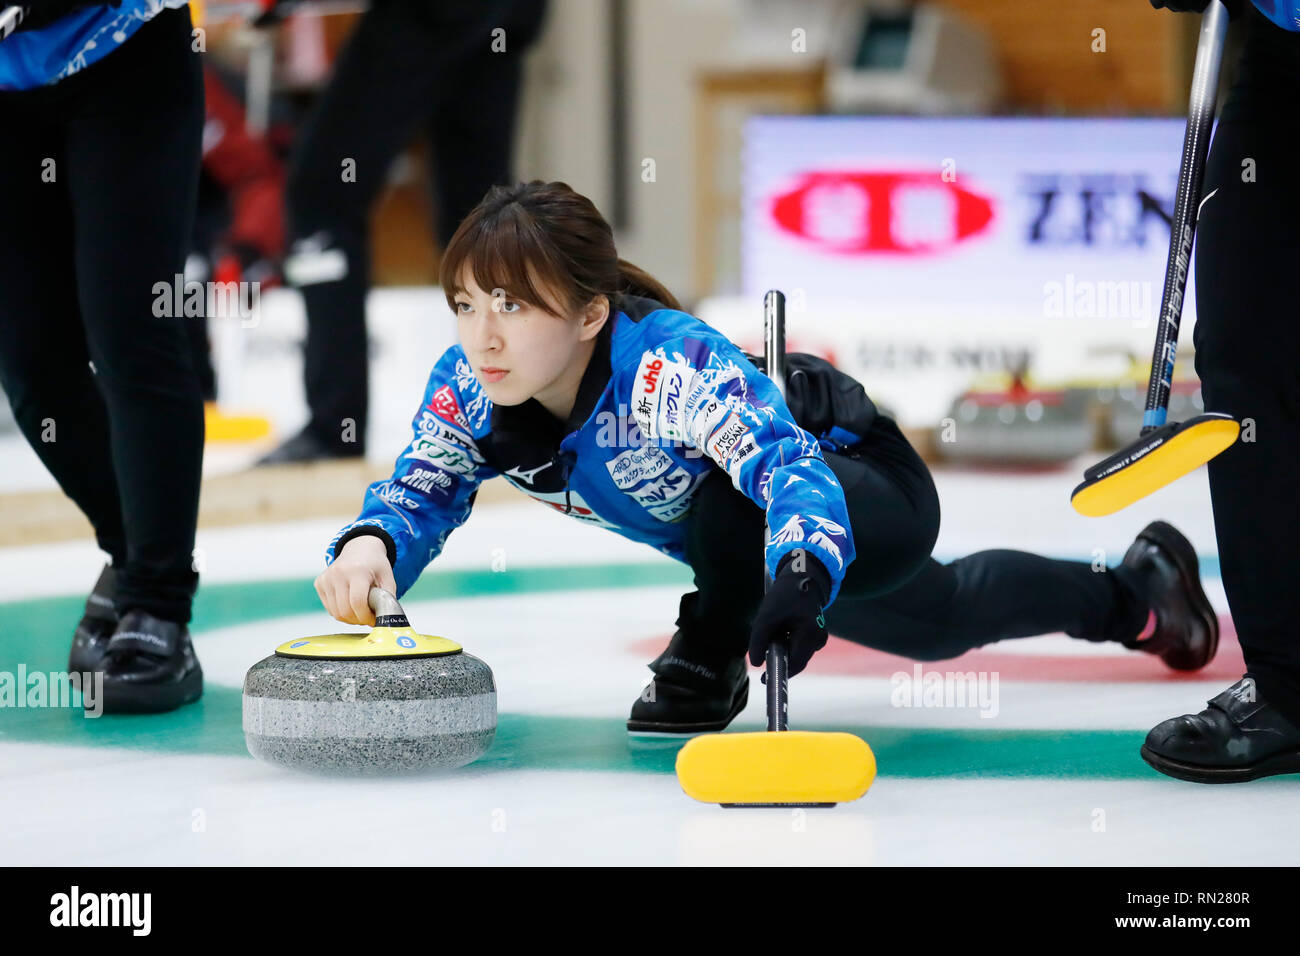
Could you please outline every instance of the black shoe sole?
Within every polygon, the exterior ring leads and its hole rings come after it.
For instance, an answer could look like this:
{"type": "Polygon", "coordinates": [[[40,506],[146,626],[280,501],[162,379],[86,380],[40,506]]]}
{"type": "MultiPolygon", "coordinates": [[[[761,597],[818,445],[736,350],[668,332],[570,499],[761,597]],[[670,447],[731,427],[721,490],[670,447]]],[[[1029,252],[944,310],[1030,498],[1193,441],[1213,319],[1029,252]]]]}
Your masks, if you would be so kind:
{"type": "Polygon", "coordinates": [[[1219,768],[1184,763],[1157,754],[1144,744],[1139,750],[1143,760],[1159,772],[1185,781],[1214,784],[1246,782],[1268,776],[1300,772],[1300,751],[1275,755],[1248,767],[1219,768]]]}
{"type": "Polygon", "coordinates": [[[749,679],[747,674],[739,694],[726,717],[719,721],[688,723],[678,723],[654,721],[627,720],[627,730],[629,734],[664,736],[681,736],[720,731],[726,728],[745,707],[748,701],[749,679]]]}
{"type": "Polygon", "coordinates": [[[1219,623],[1218,618],[1201,585],[1199,574],[1199,559],[1189,541],[1171,525],[1166,522],[1157,520],[1152,522],[1138,534],[1138,539],[1150,541],[1155,544],[1171,557],[1178,571],[1180,583],[1188,597],[1194,612],[1206,627],[1209,638],[1209,648],[1204,663],[1190,668],[1178,668],[1168,664],[1172,669],[1187,672],[1198,670],[1209,664],[1215,657],[1219,642],[1219,623]]]}
{"type": "Polygon", "coordinates": [[[171,711],[200,699],[203,689],[202,670],[197,668],[179,682],[162,685],[150,684],[116,683],[105,676],[102,700],[104,713],[159,713],[171,711]]]}

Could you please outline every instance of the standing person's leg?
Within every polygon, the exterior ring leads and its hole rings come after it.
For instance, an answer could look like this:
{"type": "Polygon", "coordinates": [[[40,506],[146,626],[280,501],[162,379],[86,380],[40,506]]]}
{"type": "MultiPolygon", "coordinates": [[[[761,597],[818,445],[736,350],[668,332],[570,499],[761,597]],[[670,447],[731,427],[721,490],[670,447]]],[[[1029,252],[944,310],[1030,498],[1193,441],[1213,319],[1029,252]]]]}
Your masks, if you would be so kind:
{"type": "MultiPolygon", "coordinates": [[[[1164,773],[1198,781],[1245,780],[1271,773],[1300,772],[1300,591],[1296,587],[1296,539],[1300,526],[1300,330],[1297,326],[1293,275],[1300,248],[1300,191],[1291,172],[1291,143],[1300,137],[1289,103],[1276,102],[1273,108],[1219,121],[1208,160],[1196,242],[1197,321],[1194,329],[1195,361],[1207,409],[1232,415],[1243,423],[1242,438],[1207,464],[1223,583],[1247,667],[1247,678],[1216,697],[1202,713],[1166,720],[1149,733],[1143,755],[1164,773]]],[[[1224,112],[1247,104],[1230,100],[1224,112]]]]}
{"type": "Polygon", "coordinates": [[[110,430],[105,401],[92,372],[78,304],[73,251],[74,226],[68,191],[58,88],[0,93],[0,126],[7,143],[0,151],[0,184],[5,196],[0,226],[0,376],[21,432],[60,486],[89,519],[99,547],[111,557],[88,598],[83,616],[75,628],[69,656],[69,670],[78,672],[99,670],[106,647],[119,620],[113,602],[116,574],[126,561],[127,547],[115,474],[111,463],[110,430]]]}
{"type": "MultiPolygon", "coordinates": [[[[1264,125],[1226,122],[1219,126],[1207,185],[1220,191],[1202,207],[1196,261],[1198,322],[1194,330],[1195,356],[1206,408],[1227,413],[1247,424],[1242,439],[1207,464],[1223,582],[1248,669],[1266,698],[1300,725],[1300,592],[1294,585],[1298,564],[1294,557],[1300,526],[1300,340],[1293,275],[1300,252],[1300,192],[1290,171],[1293,158],[1283,139],[1269,135],[1264,125]],[[1255,159],[1258,181],[1242,182],[1242,157],[1255,159]]],[[[1300,140],[1300,124],[1292,120],[1293,135],[1300,140]]]]}
{"type": "Polygon", "coordinates": [[[68,109],[66,170],[75,221],[75,260],[80,308],[90,352],[107,405],[112,447],[111,459],[83,459],[83,468],[116,474],[127,537],[126,560],[118,575],[118,611],[138,610],[181,626],[189,621],[197,577],[192,567],[203,445],[203,407],[181,315],[156,315],[159,282],[169,291],[160,299],[170,307],[175,276],[183,271],[197,187],[203,106],[199,56],[192,50],[188,10],[166,10],[145,25],[115,53],[67,81],[68,109]]]}
{"type": "Polygon", "coordinates": [[[516,122],[525,53],[540,31],[546,5],[544,0],[497,0],[498,17],[493,19],[503,32],[496,38],[486,31],[479,44],[469,47],[455,69],[457,82],[441,91],[428,125],[439,243],[444,249],[464,217],[481,201],[490,186],[511,183],[516,122]]]}
{"type": "Polygon", "coordinates": [[[104,400],[90,367],[85,334],[80,319],[73,254],[74,223],[68,196],[66,157],[53,90],[0,92],[0,125],[6,144],[0,151],[0,186],[4,195],[0,227],[0,377],[21,431],[50,473],[91,522],[98,544],[120,569],[126,558],[126,539],[111,458],[109,422],[104,400]]]}
{"type": "Polygon", "coordinates": [[[475,5],[466,5],[457,18],[437,23],[431,10],[409,0],[379,0],[364,15],[340,56],[331,81],[304,125],[291,156],[286,192],[291,244],[285,262],[285,278],[301,291],[308,316],[304,373],[310,420],[304,431],[262,460],[267,463],[364,454],[368,409],[368,377],[365,305],[370,286],[369,218],[372,205],[385,184],[391,163],[429,114],[437,97],[466,85],[455,76],[454,65],[472,45],[488,43],[488,25],[475,5]]]}

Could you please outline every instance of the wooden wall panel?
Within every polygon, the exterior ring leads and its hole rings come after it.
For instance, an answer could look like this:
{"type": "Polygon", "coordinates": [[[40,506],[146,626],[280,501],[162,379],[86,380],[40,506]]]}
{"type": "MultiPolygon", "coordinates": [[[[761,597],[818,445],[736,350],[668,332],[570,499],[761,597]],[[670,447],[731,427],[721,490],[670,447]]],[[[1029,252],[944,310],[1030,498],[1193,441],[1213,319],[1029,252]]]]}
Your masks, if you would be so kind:
{"type": "Polygon", "coordinates": [[[1146,0],[939,0],[941,4],[986,29],[994,37],[1007,85],[1008,106],[1012,111],[1107,113],[1163,113],[1184,110],[1190,62],[1188,42],[1198,18],[1154,10],[1146,0]],[[1093,29],[1105,29],[1106,52],[1093,52],[1093,29]]]}

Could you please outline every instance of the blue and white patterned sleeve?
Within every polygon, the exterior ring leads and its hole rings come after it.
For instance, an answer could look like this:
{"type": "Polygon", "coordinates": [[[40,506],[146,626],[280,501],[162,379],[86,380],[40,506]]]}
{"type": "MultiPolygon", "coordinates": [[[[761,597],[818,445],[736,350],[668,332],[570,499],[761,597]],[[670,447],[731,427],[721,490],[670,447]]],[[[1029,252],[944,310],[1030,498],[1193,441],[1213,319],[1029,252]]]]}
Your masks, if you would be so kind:
{"type": "Polygon", "coordinates": [[[628,387],[633,416],[646,437],[679,441],[707,455],[731,477],[734,486],[766,511],[768,531],[764,560],[772,576],[785,554],[802,547],[819,559],[831,576],[832,586],[827,606],[836,600],[846,569],[855,556],[844,491],[824,458],[816,438],[797,424],[775,384],[723,336],[685,335],[645,352],[628,387]]]}
{"type": "Polygon", "coordinates": [[[423,401],[412,422],[413,439],[397,459],[391,477],[371,484],[366,491],[360,516],[337,533],[326,550],[327,564],[332,563],[345,543],[358,535],[373,534],[385,541],[400,597],[413,585],[425,567],[441,553],[446,537],[469,517],[479,484],[498,473],[486,463],[473,436],[489,415],[490,402],[482,392],[459,346],[452,346],[435,365],[426,387],[423,401]]]}

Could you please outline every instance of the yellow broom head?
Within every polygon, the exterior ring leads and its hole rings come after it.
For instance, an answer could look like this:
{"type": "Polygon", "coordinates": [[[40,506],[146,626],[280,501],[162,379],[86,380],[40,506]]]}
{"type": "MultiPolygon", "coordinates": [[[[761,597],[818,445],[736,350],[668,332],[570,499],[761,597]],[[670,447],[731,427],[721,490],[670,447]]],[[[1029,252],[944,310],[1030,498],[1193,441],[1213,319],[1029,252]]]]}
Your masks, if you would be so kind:
{"type": "Polygon", "coordinates": [[[876,774],[875,757],[866,742],[853,734],[797,731],[708,734],[690,740],[678,754],[676,765],[678,779],[685,793],[698,801],[729,806],[793,806],[826,805],[856,800],[865,794],[876,774]]]}
{"type": "Polygon", "coordinates": [[[1085,481],[1075,488],[1071,496],[1071,502],[1076,511],[1085,516],[1102,516],[1114,513],[1198,468],[1234,443],[1239,435],[1239,424],[1229,416],[1209,412],[1182,423],[1172,423],[1135,441],[1085,472],[1085,481]]]}

